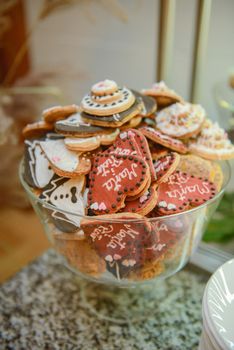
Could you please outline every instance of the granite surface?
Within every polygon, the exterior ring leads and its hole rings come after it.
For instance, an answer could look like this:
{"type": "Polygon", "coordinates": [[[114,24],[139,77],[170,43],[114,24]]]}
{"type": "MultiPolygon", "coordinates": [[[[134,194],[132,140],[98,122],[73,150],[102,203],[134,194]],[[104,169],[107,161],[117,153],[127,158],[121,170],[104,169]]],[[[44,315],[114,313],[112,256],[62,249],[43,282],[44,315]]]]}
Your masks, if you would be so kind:
{"type": "Polygon", "coordinates": [[[52,249],[36,260],[0,287],[0,349],[95,349],[108,350],[121,349],[128,350],[137,349],[141,350],[170,349],[197,349],[201,331],[201,301],[205,285],[209,276],[199,271],[185,269],[174,276],[149,287],[133,289],[112,289],[108,287],[87,282],[78,277],[61,264],[61,259],[52,249]]]}

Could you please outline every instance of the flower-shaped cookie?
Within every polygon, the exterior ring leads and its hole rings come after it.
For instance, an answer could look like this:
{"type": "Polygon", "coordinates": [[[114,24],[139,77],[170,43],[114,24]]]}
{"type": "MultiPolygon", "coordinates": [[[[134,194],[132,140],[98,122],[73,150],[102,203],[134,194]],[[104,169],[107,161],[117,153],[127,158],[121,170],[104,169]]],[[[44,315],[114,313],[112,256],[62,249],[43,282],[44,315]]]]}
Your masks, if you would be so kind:
{"type": "Polygon", "coordinates": [[[196,135],[200,130],[204,121],[206,113],[204,109],[199,105],[187,103],[176,103],[164,109],[157,114],[156,119],[156,127],[165,134],[166,134],[172,137],[179,138],[187,138],[196,135]]]}
{"type": "Polygon", "coordinates": [[[203,128],[199,136],[195,141],[191,141],[189,148],[190,151],[204,158],[212,160],[224,160],[234,158],[234,146],[228,138],[227,133],[221,128],[219,126],[217,122],[213,123],[211,120],[207,120],[204,124],[203,128]]]}

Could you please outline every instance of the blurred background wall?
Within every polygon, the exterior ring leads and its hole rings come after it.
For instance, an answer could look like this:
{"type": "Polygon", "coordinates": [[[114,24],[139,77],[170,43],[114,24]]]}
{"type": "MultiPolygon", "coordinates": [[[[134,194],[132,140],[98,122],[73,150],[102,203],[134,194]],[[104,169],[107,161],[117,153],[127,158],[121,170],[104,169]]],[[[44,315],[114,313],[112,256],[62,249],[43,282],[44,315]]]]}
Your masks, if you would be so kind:
{"type": "MultiPolygon", "coordinates": [[[[160,37],[162,37],[162,27],[160,27],[162,4],[168,1],[150,0],[125,0],[111,1],[92,1],[74,1],[72,5],[59,9],[41,21],[32,38],[30,45],[30,51],[33,68],[38,71],[42,70],[55,69],[62,71],[64,76],[63,84],[66,93],[72,101],[78,102],[82,96],[94,82],[107,77],[115,79],[119,82],[139,89],[151,85],[158,77],[158,69],[160,50],[160,37]]],[[[232,43],[234,35],[233,17],[234,11],[234,0],[205,0],[210,3],[209,13],[206,19],[206,28],[203,35],[208,35],[206,48],[202,58],[202,64],[201,81],[197,99],[207,110],[212,119],[217,119],[217,111],[214,100],[213,89],[216,82],[227,79],[228,75],[234,66],[234,47],[232,43]]],[[[195,53],[198,33],[199,9],[202,5],[202,1],[196,0],[172,0],[173,5],[171,21],[173,22],[170,37],[172,48],[166,83],[187,99],[191,99],[195,53]]],[[[42,5],[42,0],[24,0],[28,27],[32,27],[42,5]]]]}

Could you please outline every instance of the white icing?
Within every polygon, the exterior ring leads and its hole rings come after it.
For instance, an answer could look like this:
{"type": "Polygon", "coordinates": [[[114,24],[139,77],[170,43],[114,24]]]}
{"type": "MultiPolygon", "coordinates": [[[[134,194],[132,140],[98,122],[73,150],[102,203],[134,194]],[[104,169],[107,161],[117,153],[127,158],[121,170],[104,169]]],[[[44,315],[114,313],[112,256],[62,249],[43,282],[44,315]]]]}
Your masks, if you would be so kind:
{"type": "Polygon", "coordinates": [[[107,79],[103,81],[101,81],[93,85],[91,89],[92,93],[97,94],[103,94],[107,91],[114,91],[118,89],[118,87],[115,81],[107,79]]]}
{"type": "MultiPolygon", "coordinates": [[[[106,115],[110,114],[110,116],[117,107],[119,111],[119,112],[123,111],[128,108],[130,103],[133,104],[135,100],[135,97],[131,91],[125,87],[122,88],[118,90],[120,91],[121,89],[121,94],[120,98],[113,101],[106,102],[105,104],[101,104],[93,99],[91,94],[89,94],[85,95],[81,102],[81,105],[85,112],[92,114],[98,114],[98,111],[102,112],[106,115]]],[[[114,114],[114,118],[117,122],[120,118],[119,114],[114,114]]]]}
{"type": "Polygon", "coordinates": [[[204,120],[206,114],[204,109],[199,105],[192,104],[188,103],[176,103],[159,112],[156,117],[156,122],[158,130],[159,129],[164,133],[168,135],[178,137],[183,136],[189,133],[191,133],[199,129],[204,120]]]}
{"type": "Polygon", "coordinates": [[[54,171],[50,168],[50,164],[45,156],[42,152],[40,147],[38,141],[33,141],[33,142],[26,140],[25,142],[28,146],[28,151],[30,156],[29,165],[31,173],[35,186],[39,188],[42,188],[46,186],[54,175],[54,171]]]}
{"type": "Polygon", "coordinates": [[[206,154],[221,156],[226,155],[234,154],[234,147],[231,142],[228,138],[227,134],[224,129],[220,128],[217,122],[213,123],[211,120],[207,120],[204,125],[203,129],[202,129],[200,134],[196,141],[190,143],[189,148],[191,151],[196,150],[206,154]]]}
{"type": "Polygon", "coordinates": [[[65,140],[48,140],[50,141],[45,141],[39,142],[41,148],[45,154],[50,163],[63,171],[74,172],[72,171],[76,170],[79,164],[79,155],[75,152],[69,151],[66,147],[64,141],[65,140]]]}
{"type": "Polygon", "coordinates": [[[91,124],[84,122],[80,114],[81,113],[77,113],[72,115],[71,116],[64,120],[57,121],[56,124],[57,125],[74,126],[78,126],[76,127],[83,126],[87,126],[87,127],[91,125],[91,124]]]}
{"type": "MultiPolygon", "coordinates": [[[[70,214],[62,214],[66,216],[72,223],[79,226],[81,218],[77,217],[75,214],[81,215],[85,215],[85,207],[81,192],[84,185],[85,177],[80,175],[77,179],[70,179],[61,185],[57,187],[57,182],[61,180],[61,178],[55,180],[50,183],[55,187],[51,194],[51,188],[43,192],[44,197],[45,195],[45,200],[49,201],[53,205],[57,207],[58,209],[65,210],[74,214],[74,215],[70,214]],[[73,196],[75,196],[76,202],[72,201],[73,196]]],[[[59,213],[59,210],[56,212],[54,213],[59,213]]]]}

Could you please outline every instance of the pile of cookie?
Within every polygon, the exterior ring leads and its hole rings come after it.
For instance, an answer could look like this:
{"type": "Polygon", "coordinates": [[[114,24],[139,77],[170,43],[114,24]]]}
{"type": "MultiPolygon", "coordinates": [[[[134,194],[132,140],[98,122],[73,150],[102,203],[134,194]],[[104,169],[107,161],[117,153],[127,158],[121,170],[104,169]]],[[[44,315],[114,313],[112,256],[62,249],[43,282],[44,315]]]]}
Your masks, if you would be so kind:
{"type": "Polygon", "coordinates": [[[163,82],[158,83],[140,93],[125,87],[119,87],[114,81],[104,80],[92,86],[91,91],[84,96],[79,106],[75,105],[51,107],[43,112],[41,121],[26,126],[23,131],[25,141],[24,178],[34,193],[43,203],[51,225],[56,248],[67,257],[68,261],[81,272],[94,276],[110,273],[116,278],[136,280],[149,279],[163,272],[168,261],[172,261],[182,248],[189,225],[186,216],[175,216],[171,215],[199,206],[212,199],[222,189],[223,175],[220,165],[214,161],[234,158],[234,147],[228,139],[226,133],[218,125],[207,118],[205,110],[201,106],[186,102],[163,82]]]}

